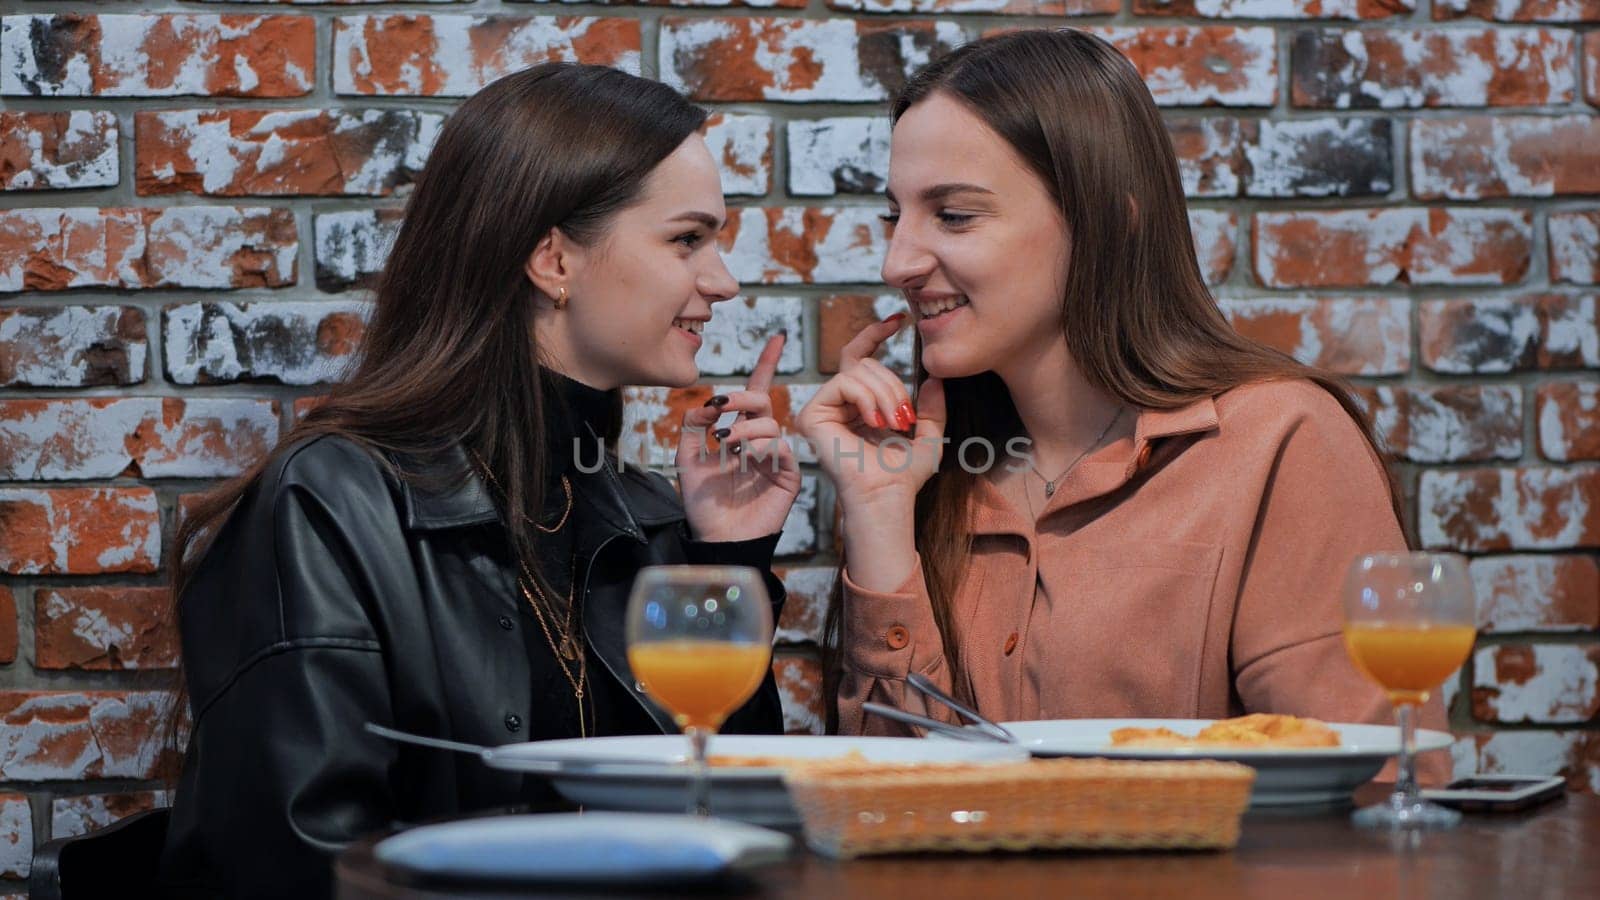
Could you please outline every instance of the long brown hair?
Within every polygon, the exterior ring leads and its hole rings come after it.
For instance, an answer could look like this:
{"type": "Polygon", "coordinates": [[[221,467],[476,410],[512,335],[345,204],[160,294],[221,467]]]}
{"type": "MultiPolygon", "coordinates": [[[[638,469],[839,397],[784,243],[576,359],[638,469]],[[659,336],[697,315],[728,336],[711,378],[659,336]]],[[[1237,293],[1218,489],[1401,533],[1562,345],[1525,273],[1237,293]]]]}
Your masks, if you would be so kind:
{"type": "MultiPolygon", "coordinates": [[[[705,123],[706,113],[663,84],[602,67],[551,62],[498,79],[459,106],[442,128],[413,194],[375,290],[374,312],[350,375],[285,435],[273,452],[243,475],[211,492],[189,510],[176,536],[173,619],[208,539],[281,451],[314,435],[338,435],[365,446],[400,478],[407,475],[393,458],[430,458],[460,443],[480,457],[494,480],[511,547],[542,582],[527,517],[537,520],[543,507],[547,469],[545,386],[534,328],[535,292],[523,266],[539,241],[554,228],[582,246],[602,241],[613,216],[639,198],[650,172],[705,123]]],[[[614,391],[608,445],[620,430],[620,392],[614,391]]]]}
{"type": "MultiPolygon", "coordinates": [[[[1307,379],[1328,391],[1354,419],[1381,460],[1386,457],[1366,412],[1343,380],[1244,337],[1230,326],[1207,287],[1196,259],[1176,157],[1167,130],[1147,88],[1134,66],[1106,41],[1075,29],[1017,31],[973,42],[927,65],[909,80],[892,105],[893,120],[936,92],[960,101],[1006,141],[1048,187],[1065,220],[1072,245],[1059,321],[1073,361],[1092,386],[1135,408],[1173,409],[1254,381],[1307,379]]],[[[920,489],[915,508],[915,539],[955,691],[966,693],[950,606],[971,552],[971,537],[964,526],[975,478],[947,451],[936,474],[920,489]]],[[[950,447],[970,437],[1001,439],[1022,435],[1022,424],[1004,384],[994,373],[944,380],[950,447]]],[[[841,579],[837,579],[825,631],[825,672],[831,724],[836,724],[841,579]]],[[[1403,525],[1399,493],[1391,471],[1390,499],[1403,525]]],[[[929,375],[921,363],[919,341],[915,354],[918,385],[929,375]]]]}

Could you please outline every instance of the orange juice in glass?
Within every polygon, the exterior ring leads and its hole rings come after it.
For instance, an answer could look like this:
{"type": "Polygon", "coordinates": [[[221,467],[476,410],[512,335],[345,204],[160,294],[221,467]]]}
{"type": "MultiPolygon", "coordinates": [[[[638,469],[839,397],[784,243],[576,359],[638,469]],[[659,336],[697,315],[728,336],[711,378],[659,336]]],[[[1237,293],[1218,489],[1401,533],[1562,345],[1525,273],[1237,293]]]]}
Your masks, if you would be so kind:
{"type": "Polygon", "coordinates": [[[719,729],[726,718],[755,692],[770,666],[771,650],[767,645],[714,641],[667,640],[631,645],[628,651],[628,659],[634,675],[654,699],[671,712],[680,728],[719,729]]]}
{"type": "Polygon", "coordinates": [[[626,625],[629,667],[646,692],[670,713],[689,738],[695,767],[690,813],[709,816],[706,756],[708,741],[728,717],[755,693],[770,669],[773,624],[769,597],[759,570],[735,566],[652,566],[640,570],[631,592],[626,625]]]}
{"type": "Polygon", "coordinates": [[[1393,704],[1419,706],[1427,701],[1432,691],[1461,666],[1473,647],[1476,635],[1476,627],[1469,625],[1443,625],[1428,623],[1395,623],[1377,621],[1347,623],[1344,629],[1344,639],[1349,653],[1363,673],[1387,691],[1393,704]]]}
{"type": "Polygon", "coordinates": [[[1411,553],[1382,553],[1357,558],[1346,576],[1344,639],[1348,652],[1360,670],[1386,691],[1395,707],[1401,739],[1395,791],[1386,802],[1357,812],[1353,818],[1357,826],[1397,829],[1438,829],[1454,827],[1460,820],[1460,814],[1423,800],[1417,790],[1413,764],[1416,710],[1468,658],[1476,637],[1476,603],[1463,558],[1449,554],[1411,553]]]}

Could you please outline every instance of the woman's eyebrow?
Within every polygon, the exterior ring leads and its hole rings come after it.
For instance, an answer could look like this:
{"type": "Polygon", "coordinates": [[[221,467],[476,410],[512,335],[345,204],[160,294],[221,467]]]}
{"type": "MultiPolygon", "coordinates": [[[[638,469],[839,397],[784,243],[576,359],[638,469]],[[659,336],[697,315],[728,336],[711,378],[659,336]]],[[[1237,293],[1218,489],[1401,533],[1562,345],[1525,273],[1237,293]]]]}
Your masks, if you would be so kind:
{"type": "Polygon", "coordinates": [[[701,224],[713,231],[719,231],[722,226],[721,219],[709,213],[700,211],[689,211],[678,214],[667,221],[669,222],[688,221],[701,224]]]}
{"type": "MultiPolygon", "coordinates": [[[[952,195],[962,193],[975,193],[994,196],[994,191],[976,184],[968,183],[944,183],[929,187],[920,192],[920,198],[927,203],[945,199],[952,195]]],[[[892,190],[885,189],[886,200],[891,204],[899,204],[892,190]]]]}

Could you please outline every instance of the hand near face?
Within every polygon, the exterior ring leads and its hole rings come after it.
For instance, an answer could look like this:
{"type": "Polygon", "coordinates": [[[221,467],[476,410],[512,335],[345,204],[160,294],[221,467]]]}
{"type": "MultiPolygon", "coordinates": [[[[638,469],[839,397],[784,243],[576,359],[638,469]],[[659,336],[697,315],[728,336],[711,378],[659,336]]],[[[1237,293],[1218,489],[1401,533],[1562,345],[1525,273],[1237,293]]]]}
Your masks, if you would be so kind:
{"type": "Polygon", "coordinates": [[[783,438],[773,412],[769,392],[786,339],[780,335],[769,339],[744,390],[725,395],[726,403],[693,409],[684,416],[676,457],[681,492],[693,537],[703,541],[736,541],[760,538],[781,530],[801,486],[801,475],[792,447],[783,438]],[[711,431],[719,417],[729,410],[743,414],[722,433],[711,431]]]}
{"type": "Polygon", "coordinates": [[[903,324],[903,316],[898,315],[866,327],[841,350],[840,372],[826,383],[800,413],[798,424],[803,434],[816,449],[822,467],[833,480],[846,515],[871,508],[910,512],[917,492],[937,470],[942,455],[945,415],[942,381],[932,377],[924,383],[914,406],[900,378],[873,357],[880,347],[903,324]]]}

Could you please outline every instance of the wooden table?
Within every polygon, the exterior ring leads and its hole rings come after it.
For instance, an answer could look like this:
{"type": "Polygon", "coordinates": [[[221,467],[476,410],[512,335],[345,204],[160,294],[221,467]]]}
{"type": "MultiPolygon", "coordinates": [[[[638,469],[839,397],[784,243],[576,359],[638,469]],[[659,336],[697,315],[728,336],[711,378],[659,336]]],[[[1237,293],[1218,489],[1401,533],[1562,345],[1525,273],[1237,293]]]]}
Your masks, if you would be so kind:
{"type": "MultiPolygon", "coordinates": [[[[1600,898],[1600,796],[1572,794],[1560,801],[1523,814],[1472,814],[1454,831],[1398,837],[1356,830],[1348,824],[1348,810],[1305,814],[1273,813],[1247,816],[1238,848],[1222,853],[1062,853],[1005,855],[889,857],[833,862],[801,850],[783,863],[756,870],[749,882],[701,892],[697,896],[772,898],[894,898],[991,897],[1005,899],[1076,896],[1222,898],[1229,900],[1388,900],[1392,898],[1600,898]]],[[[352,847],[337,862],[340,900],[375,898],[459,898],[575,896],[570,892],[457,890],[406,886],[375,862],[368,840],[352,847]]],[[[1375,802],[1387,789],[1369,785],[1356,795],[1359,803],[1375,802]]],[[[633,897],[613,891],[576,896],[633,897]]],[[[659,898],[671,894],[655,892],[636,895],[659,898]]]]}

